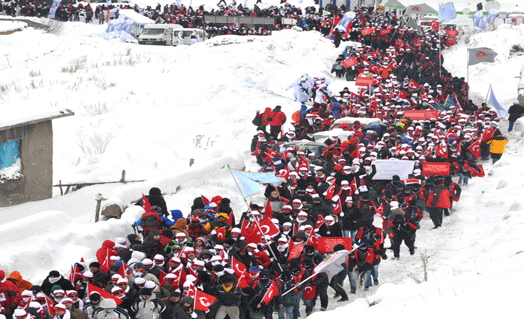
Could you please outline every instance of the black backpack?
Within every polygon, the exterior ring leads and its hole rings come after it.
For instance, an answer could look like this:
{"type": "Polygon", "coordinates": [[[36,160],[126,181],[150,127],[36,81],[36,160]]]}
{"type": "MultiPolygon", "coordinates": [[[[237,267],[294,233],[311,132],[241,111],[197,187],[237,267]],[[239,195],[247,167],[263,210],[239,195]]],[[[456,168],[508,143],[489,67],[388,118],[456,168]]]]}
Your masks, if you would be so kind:
{"type": "Polygon", "coordinates": [[[261,112],[257,112],[256,116],[255,117],[252,121],[252,124],[256,126],[258,126],[262,125],[262,114],[259,113],[261,112]]]}
{"type": "Polygon", "coordinates": [[[142,221],[141,225],[144,231],[147,231],[151,229],[160,229],[162,224],[162,221],[156,212],[149,212],[148,213],[144,213],[142,216],[142,221]]]}

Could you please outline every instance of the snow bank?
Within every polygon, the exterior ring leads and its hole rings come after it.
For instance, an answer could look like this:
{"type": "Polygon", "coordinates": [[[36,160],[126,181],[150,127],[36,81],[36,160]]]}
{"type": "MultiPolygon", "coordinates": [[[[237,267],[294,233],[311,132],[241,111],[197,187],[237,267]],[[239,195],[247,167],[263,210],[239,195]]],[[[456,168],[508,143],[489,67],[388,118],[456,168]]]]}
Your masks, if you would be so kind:
{"type": "Polygon", "coordinates": [[[27,23],[23,22],[15,21],[6,21],[0,20],[0,33],[18,31],[20,31],[26,28],[27,28],[27,23]]]}

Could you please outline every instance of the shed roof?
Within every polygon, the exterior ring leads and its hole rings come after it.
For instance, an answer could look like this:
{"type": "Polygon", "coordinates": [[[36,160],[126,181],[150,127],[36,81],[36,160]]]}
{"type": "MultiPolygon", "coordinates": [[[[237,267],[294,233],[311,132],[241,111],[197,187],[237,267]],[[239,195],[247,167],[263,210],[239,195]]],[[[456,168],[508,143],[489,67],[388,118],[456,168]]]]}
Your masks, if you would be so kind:
{"type": "Polygon", "coordinates": [[[34,124],[63,117],[71,116],[75,114],[71,110],[63,108],[59,109],[52,109],[40,110],[33,108],[19,108],[15,111],[11,112],[7,112],[7,114],[4,114],[0,120],[0,130],[4,130],[27,125],[34,124]]]}

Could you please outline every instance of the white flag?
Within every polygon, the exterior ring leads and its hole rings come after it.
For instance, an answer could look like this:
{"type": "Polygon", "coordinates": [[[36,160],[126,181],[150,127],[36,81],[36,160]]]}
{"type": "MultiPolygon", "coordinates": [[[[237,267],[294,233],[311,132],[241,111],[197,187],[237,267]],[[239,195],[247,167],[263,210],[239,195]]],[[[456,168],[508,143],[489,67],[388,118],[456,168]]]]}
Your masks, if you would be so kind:
{"type": "Polygon", "coordinates": [[[488,102],[488,104],[490,104],[495,107],[496,110],[500,118],[508,114],[507,110],[504,109],[498,101],[494,93],[492,88],[491,87],[488,102]]]}

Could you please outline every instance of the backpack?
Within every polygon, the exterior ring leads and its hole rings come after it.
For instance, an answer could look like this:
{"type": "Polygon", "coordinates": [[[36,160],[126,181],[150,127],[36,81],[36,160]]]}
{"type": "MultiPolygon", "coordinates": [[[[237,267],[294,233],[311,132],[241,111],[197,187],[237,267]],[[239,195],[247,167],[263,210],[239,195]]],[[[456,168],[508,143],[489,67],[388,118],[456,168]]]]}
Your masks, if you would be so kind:
{"type": "Polygon", "coordinates": [[[160,229],[163,221],[162,220],[158,215],[158,213],[154,212],[147,212],[142,215],[142,221],[141,225],[144,231],[146,232],[151,229],[160,229]]]}
{"type": "Polygon", "coordinates": [[[261,112],[257,112],[255,117],[252,121],[252,123],[253,125],[258,126],[262,125],[262,114],[259,113],[261,112]]]}

